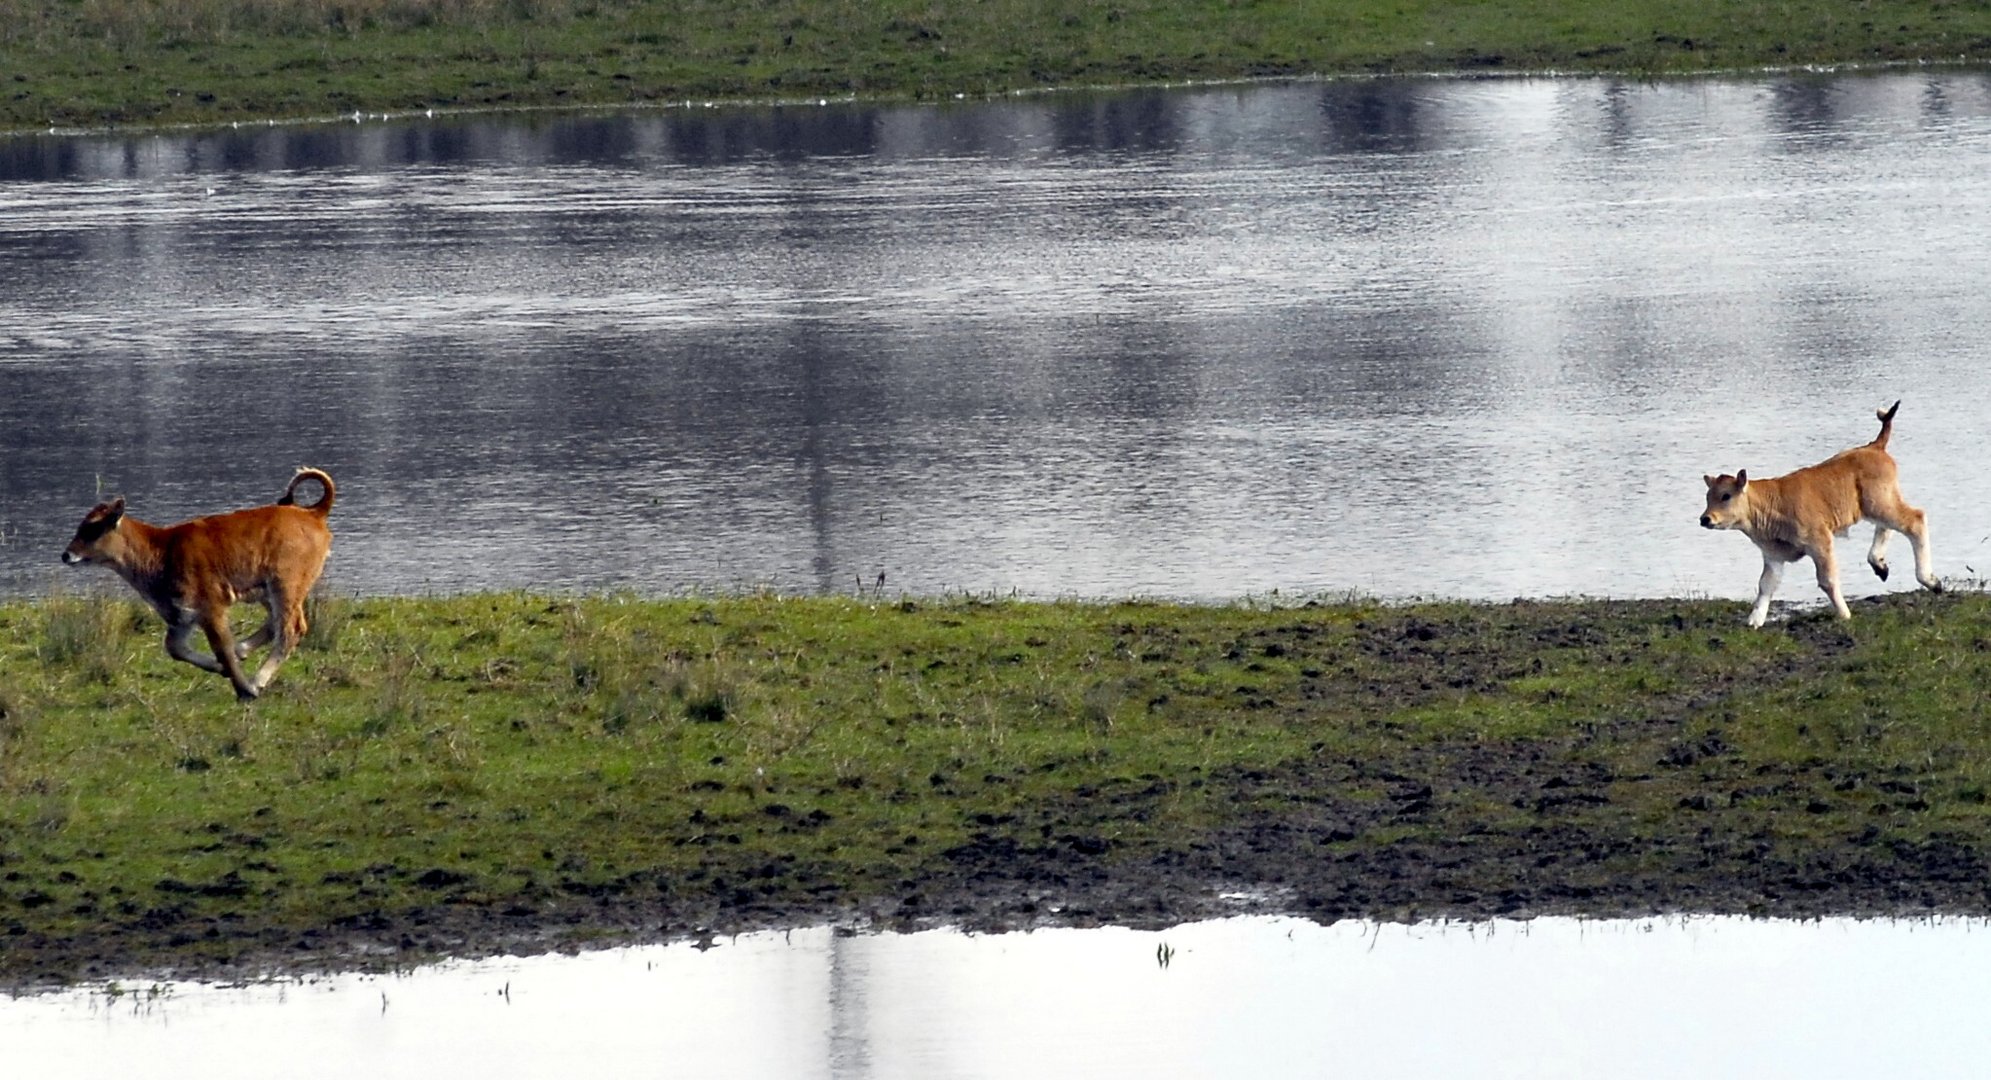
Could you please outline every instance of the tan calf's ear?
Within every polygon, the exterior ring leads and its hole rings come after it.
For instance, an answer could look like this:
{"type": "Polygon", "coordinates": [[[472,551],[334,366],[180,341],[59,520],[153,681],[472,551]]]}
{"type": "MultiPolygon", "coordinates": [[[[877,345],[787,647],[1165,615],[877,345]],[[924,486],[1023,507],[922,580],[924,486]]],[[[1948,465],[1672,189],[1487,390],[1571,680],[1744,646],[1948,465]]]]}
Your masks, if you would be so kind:
{"type": "Polygon", "coordinates": [[[1716,478],[1711,475],[1704,474],[1704,481],[1707,487],[1712,488],[1716,485],[1716,478]]]}
{"type": "Polygon", "coordinates": [[[1739,490],[1746,487],[1748,483],[1746,469],[1737,471],[1736,478],[1739,490]]]}

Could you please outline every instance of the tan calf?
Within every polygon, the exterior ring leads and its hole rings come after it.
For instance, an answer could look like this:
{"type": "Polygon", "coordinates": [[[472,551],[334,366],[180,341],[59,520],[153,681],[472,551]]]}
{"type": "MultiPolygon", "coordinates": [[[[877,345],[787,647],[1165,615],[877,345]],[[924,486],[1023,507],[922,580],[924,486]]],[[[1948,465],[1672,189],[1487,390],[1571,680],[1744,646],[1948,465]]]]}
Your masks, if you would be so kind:
{"type": "Polygon", "coordinates": [[[228,676],[240,701],[257,697],[307,630],[304,602],[328,555],[332,536],[325,522],[336,496],[333,480],[321,469],[300,468],[276,503],[157,527],[125,514],[122,497],[92,508],[62,555],[64,563],[108,565],[133,587],[167,624],[165,646],[171,657],[228,676]],[[230,605],[239,600],[260,602],[268,612],[263,626],[245,642],[235,643],[226,618],[230,605]],[[272,650],[253,679],[245,677],[240,662],[254,649],[273,642],[272,650]],[[313,506],[296,505],[295,494],[300,481],[317,480],[324,492],[313,506]],[[205,632],[213,657],[194,653],[189,640],[196,625],[205,632]]]}
{"type": "Polygon", "coordinates": [[[1814,562],[1818,582],[1842,620],[1851,614],[1841,594],[1833,542],[1862,518],[1876,523],[1867,562],[1883,581],[1889,574],[1884,552],[1890,531],[1905,533],[1913,544],[1918,582],[1933,591],[1942,589],[1933,572],[1924,512],[1905,503],[1898,490],[1896,463],[1886,450],[1899,402],[1876,414],[1883,426],[1871,443],[1842,452],[1823,462],[1774,478],[1751,481],[1743,469],[1734,475],[1706,476],[1707,505],[1699,521],[1705,529],[1739,529],[1761,549],[1764,562],[1757,598],[1747,620],[1751,627],[1762,626],[1785,564],[1809,556],[1814,562]]]}

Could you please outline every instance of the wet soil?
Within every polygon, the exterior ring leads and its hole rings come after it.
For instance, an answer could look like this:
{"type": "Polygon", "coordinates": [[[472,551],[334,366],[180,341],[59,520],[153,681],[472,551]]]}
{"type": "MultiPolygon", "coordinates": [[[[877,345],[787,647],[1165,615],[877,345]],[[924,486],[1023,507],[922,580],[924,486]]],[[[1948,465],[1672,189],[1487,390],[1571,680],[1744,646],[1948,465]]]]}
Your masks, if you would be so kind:
{"type": "MultiPolygon", "coordinates": [[[[980,815],[966,842],[943,845],[889,871],[735,854],[717,846],[695,876],[640,872],[606,884],[568,884],[492,903],[447,872],[386,866],[369,871],[434,898],[410,912],[371,914],[305,930],[188,913],[167,894],[139,919],[58,941],[19,932],[0,939],[15,987],[151,974],[230,978],[311,970],[402,967],[441,956],[560,950],[826,923],[861,929],[912,929],[943,925],[990,931],[1051,925],[1161,927],[1222,914],[1279,913],[1326,921],[1512,918],[1556,914],[1608,917],[1684,912],[1789,917],[1991,913],[1986,837],[1932,824],[1931,801],[1950,797],[1909,766],[1822,756],[1754,757],[1737,748],[1730,705],[1762,687],[1789,685],[1837,668],[1852,639],[1826,620],[1798,620],[1779,631],[1801,640],[1785,661],[1688,683],[1627,708],[1607,708],[1547,735],[1393,738],[1395,714],[1422,701],[1512,679],[1517,645],[1449,625],[1391,618],[1358,642],[1396,673],[1358,686],[1322,685],[1331,708],[1361,712],[1377,734],[1372,748],[1356,755],[1321,744],[1314,755],[1268,769],[1217,765],[1172,776],[1130,775],[1066,790],[1023,811],[980,815]],[[1186,789],[1217,797],[1222,819],[1168,831],[1132,827],[1161,820],[1186,789]]],[[[1596,633],[1574,622],[1528,625],[1522,651],[1596,633]]],[[[1307,647],[1305,624],[1266,633],[1248,647],[1276,652],[1307,647]]],[[[228,889],[228,877],[185,889],[228,889]]]]}

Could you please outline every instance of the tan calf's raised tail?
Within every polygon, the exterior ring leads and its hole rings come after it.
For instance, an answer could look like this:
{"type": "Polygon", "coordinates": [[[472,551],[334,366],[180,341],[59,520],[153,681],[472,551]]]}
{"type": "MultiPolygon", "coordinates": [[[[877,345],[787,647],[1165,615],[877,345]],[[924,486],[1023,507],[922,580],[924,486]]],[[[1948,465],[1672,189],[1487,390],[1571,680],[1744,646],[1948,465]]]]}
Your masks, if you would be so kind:
{"type": "Polygon", "coordinates": [[[1913,545],[1918,583],[1934,591],[1943,587],[1933,573],[1925,513],[1903,501],[1898,488],[1896,463],[1886,450],[1900,402],[1876,414],[1882,427],[1871,443],[1841,452],[1823,462],[1778,477],[1752,481],[1743,469],[1732,475],[1706,476],[1707,502],[1699,523],[1708,529],[1733,529],[1745,533],[1763,553],[1763,568],[1756,599],[1747,621],[1751,627],[1762,626],[1785,565],[1807,556],[1814,561],[1818,583],[1842,620],[1852,615],[1841,594],[1833,541],[1863,518],[1876,524],[1867,562],[1883,581],[1889,573],[1884,551],[1891,531],[1906,534],[1913,545]]]}
{"type": "Polygon", "coordinates": [[[241,701],[257,698],[307,630],[304,601],[321,573],[332,539],[326,520],[337,493],[331,477],[320,469],[300,468],[275,504],[193,519],[161,528],[126,515],[123,497],[95,506],[86,515],[62,556],[64,563],[106,565],[126,580],[167,623],[165,646],[171,657],[228,677],[241,701]],[[227,620],[228,608],[237,600],[259,601],[268,612],[263,626],[244,642],[234,642],[227,620]],[[273,642],[273,648],[253,679],[245,677],[240,663],[252,650],[273,642]],[[296,503],[298,485],[308,479],[323,487],[318,502],[307,506],[296,503]],[[213,655],[207,657],[192,650],[190,639],[195,626],[203,630],[213,655]]]}

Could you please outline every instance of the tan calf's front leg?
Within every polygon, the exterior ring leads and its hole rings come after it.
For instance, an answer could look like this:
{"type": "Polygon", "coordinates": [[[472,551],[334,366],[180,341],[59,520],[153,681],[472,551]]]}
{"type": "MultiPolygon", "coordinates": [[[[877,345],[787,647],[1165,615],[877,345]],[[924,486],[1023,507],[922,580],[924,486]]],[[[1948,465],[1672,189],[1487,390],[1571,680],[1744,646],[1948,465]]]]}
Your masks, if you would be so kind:
{"type": "Polygon", "coordinates": [[[1813,547],[1810,553],[1816,568],[1818,584],[1831,602],[1840,620],[1851,619],[1851,613],[1841,594],[1835,552],[1829,534],[1822,543],[1813,547]]]}
{"type": "Polygon", "coordinates": [[[1763,569],[1759,581],[1759,591],[1754,605],[1748,617],[1747,625],[1753,628],[1759,628],[1765,623],[1772,598],[1779,585],[1783,570],[1783,561],[1765,551],[1763,558],[1763,569]]]}

